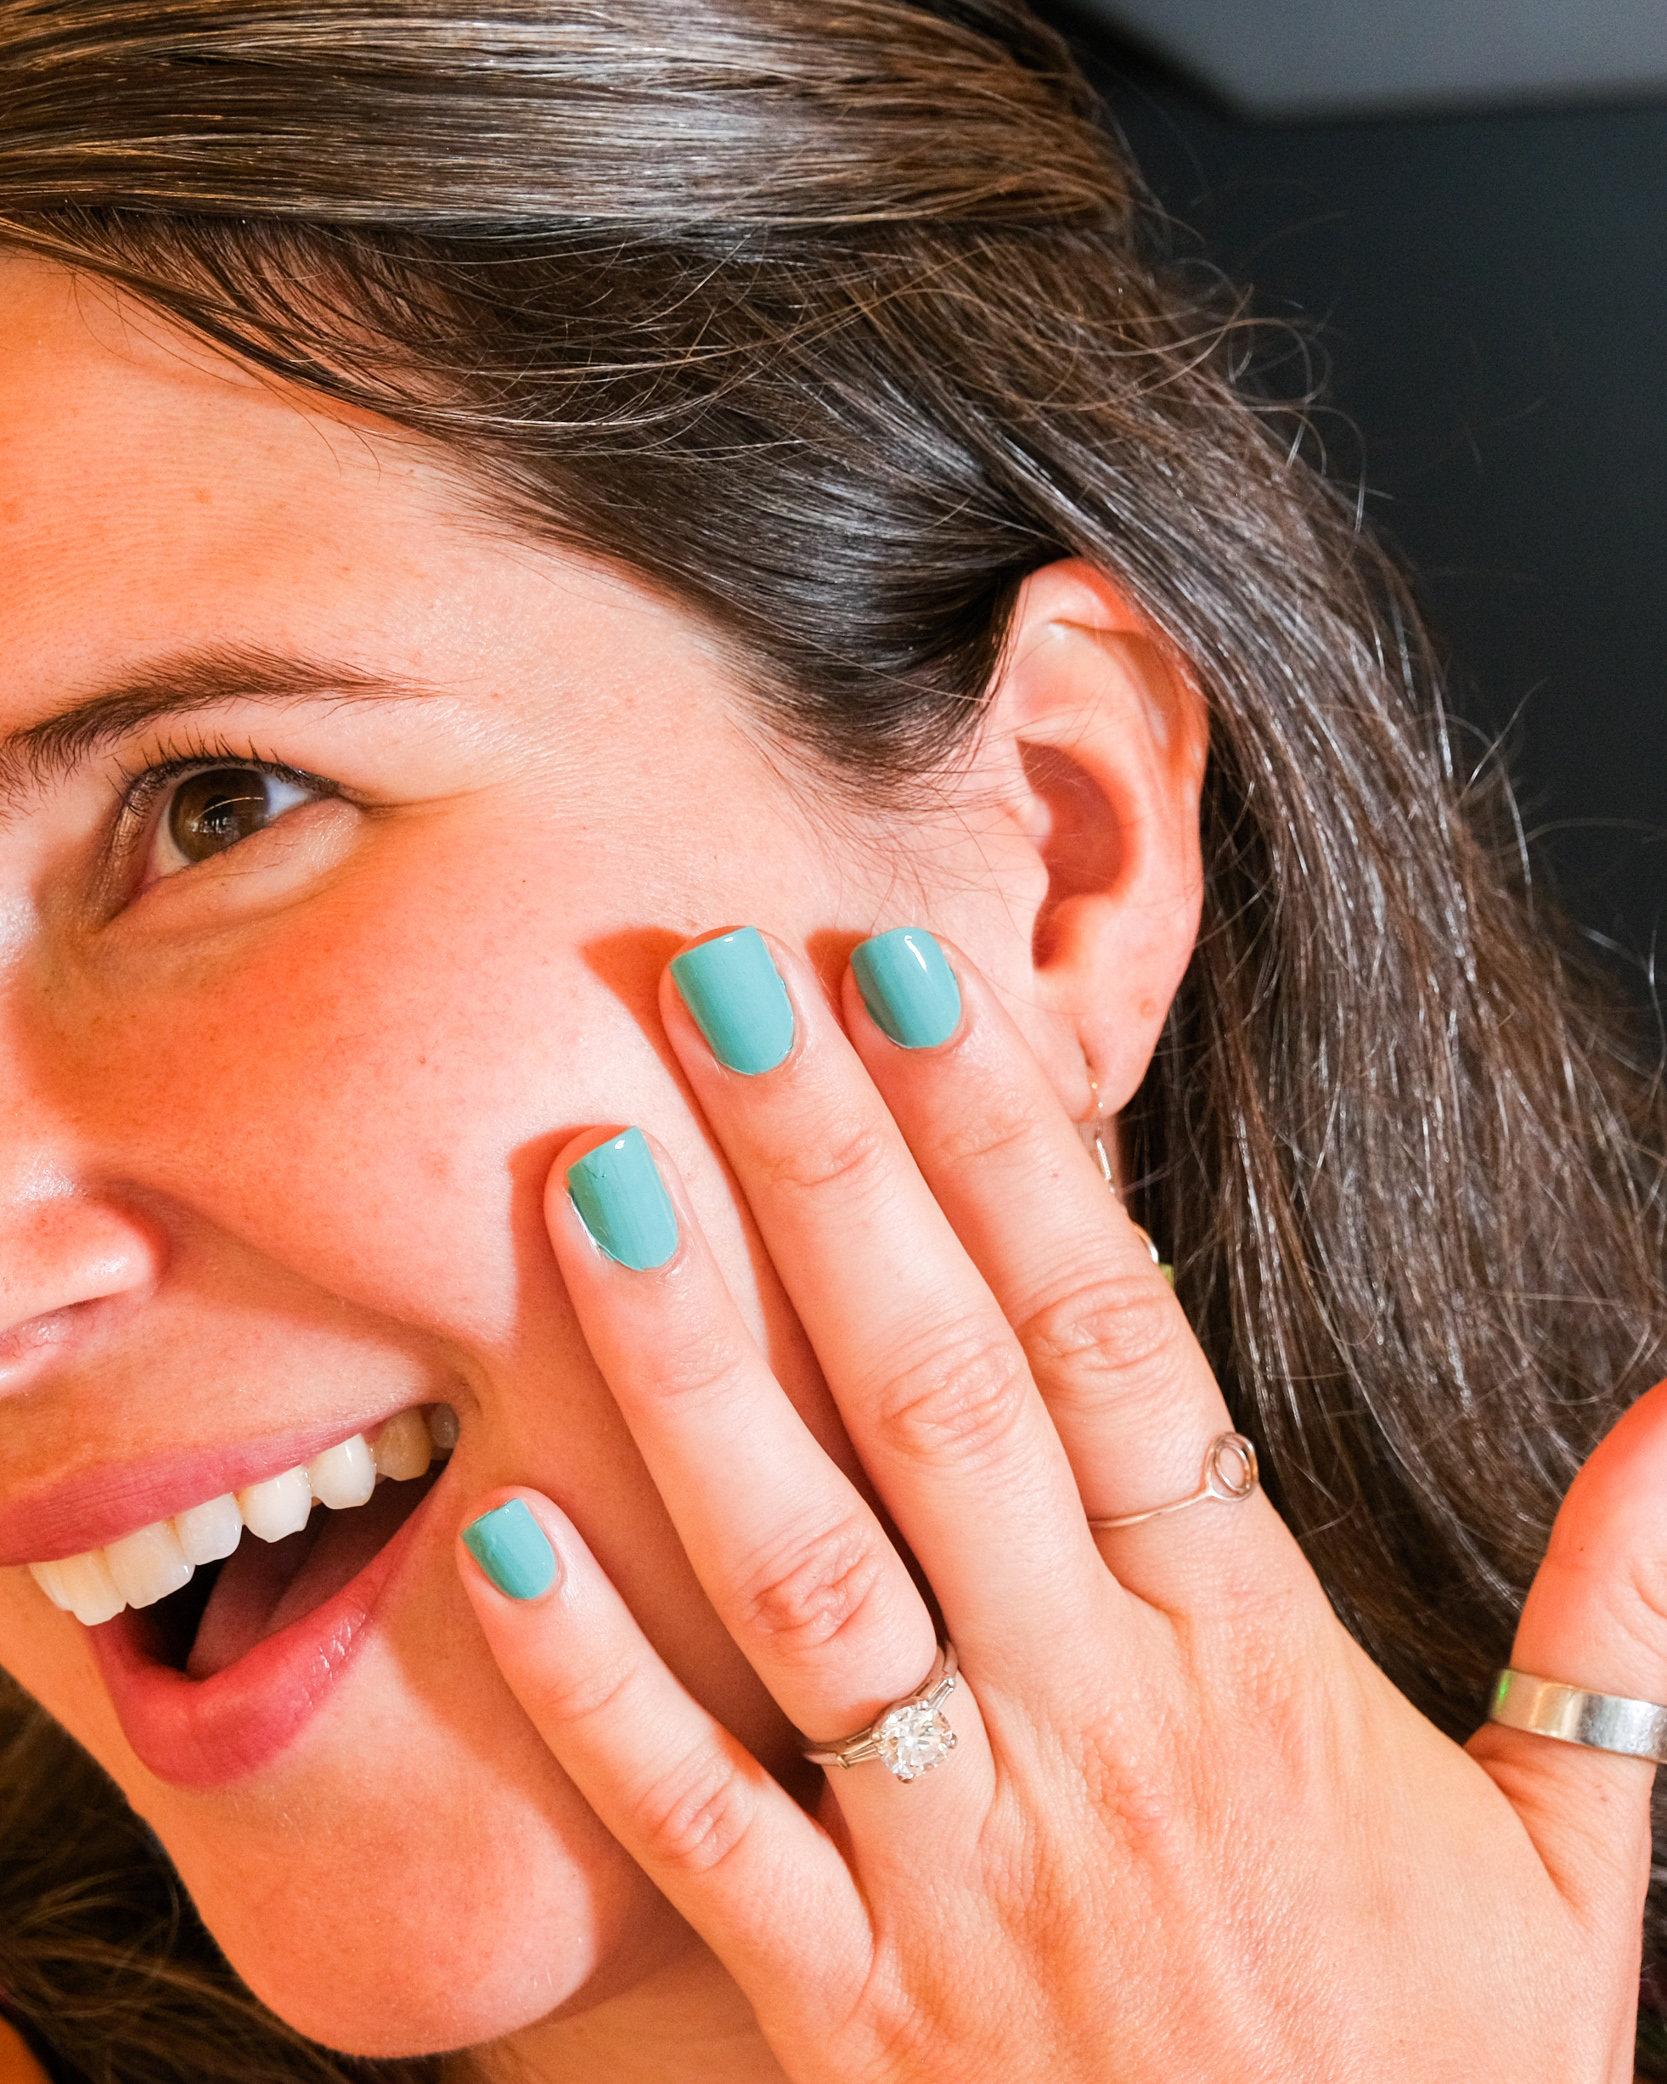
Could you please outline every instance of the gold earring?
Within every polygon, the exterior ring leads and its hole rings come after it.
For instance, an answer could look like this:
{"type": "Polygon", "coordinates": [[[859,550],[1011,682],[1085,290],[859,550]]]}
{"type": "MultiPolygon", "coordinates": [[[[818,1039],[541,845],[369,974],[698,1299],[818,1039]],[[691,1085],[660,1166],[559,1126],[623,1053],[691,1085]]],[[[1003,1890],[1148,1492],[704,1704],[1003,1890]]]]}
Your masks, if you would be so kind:
{"type": "MultiPolygon", "coordinates": [[[[1108,1153],[1097,1112],[1090,1118],[1089,1133],[1090,1147],[1113,1199],[1121,1201],[1116,1182],[1115,1172],[1108,1153]]],[[[1174,1286],[1174,1265],[1163,1261],[1155,1242],[1145,1227],[1135,1222],[1132,1226],[1145,1245],[1153,1261],[1173,1290],[1174,1286]]],[[[1097,1103],[1098,1089],[1091,1078],[1090,1085],[1097,1103]]]]}

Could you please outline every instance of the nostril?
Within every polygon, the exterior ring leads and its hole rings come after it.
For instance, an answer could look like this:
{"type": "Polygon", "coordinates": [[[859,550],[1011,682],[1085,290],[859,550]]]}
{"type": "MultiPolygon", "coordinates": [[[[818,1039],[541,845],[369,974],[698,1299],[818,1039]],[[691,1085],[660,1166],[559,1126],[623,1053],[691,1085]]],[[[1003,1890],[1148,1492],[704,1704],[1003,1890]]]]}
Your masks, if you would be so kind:
{"type": "Polygon", "coordinates": [[[68,1189],[42,1195],[37,1189],[9,1199],[0,1193],[0,1362],[63,1343],[83,1330],[104,1304],[150,1292],[161,1271],[165,1248],[162,1235],[144,1215],[68,1189]]]}
{"type": "Polygon", "coordinates": [[[72,1334],[91,1305],[81,1301],[33,1317],[0,1334],[0,1360],[13,1352],[22,1353],[40,1347],[64,1343],[72,1334]]]}
{"type": "Polygon", "coordinates": [[[0,1383],[24,1363],[51,1349],[64,1346],[90,1327],[90,1321],[102,1313],[103,1298],[92,1298],[43,1313],[0,1331],[0,1383]]]}

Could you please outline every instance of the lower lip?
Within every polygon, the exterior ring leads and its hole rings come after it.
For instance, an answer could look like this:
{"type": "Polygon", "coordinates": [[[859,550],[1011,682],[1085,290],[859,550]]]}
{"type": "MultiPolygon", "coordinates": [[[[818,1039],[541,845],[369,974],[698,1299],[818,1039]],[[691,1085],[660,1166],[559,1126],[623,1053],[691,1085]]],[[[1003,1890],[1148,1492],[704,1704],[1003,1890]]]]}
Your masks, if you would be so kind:
{"type": "Polygon", "coordinates": [[[320,1607],[257,1645],[222,1672],[198,1682],[159,1661],[144,1645],[144,1616],[130,1610],[86,1632],[125,1738],[141,1764],[160,1780],[177,1787],[202,1790],[224,1788],[269,1766],[324,1706],[368,1633],[375,1610],[413,1546],[441,1485],[437,1484],[366,1567],[320,1607]]]}

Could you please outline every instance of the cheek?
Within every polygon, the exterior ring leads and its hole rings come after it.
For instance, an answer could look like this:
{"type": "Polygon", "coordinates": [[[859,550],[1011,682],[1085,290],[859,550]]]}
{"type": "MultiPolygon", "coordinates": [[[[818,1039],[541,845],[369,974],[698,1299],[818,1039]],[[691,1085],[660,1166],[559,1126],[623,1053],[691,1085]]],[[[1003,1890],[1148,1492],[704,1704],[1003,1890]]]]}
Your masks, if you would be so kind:
{"type": "Polygon", "coordinates": [[[223,958],[124,965],[119,991],[105,988],[79,1018],[55,1019],[40,1051],[53,1114],[71,1120],[114,1181],[160,1197],[345,1299],[410,1321],[435,1324],[468,1341],[502,1341],[523,1304],[528,1251],[543,1264],[540,1194],[552,1152],[581,1126],[683,1112],[652,1011],[657,975],[675,936],[653,928],[604,933],[600,958],[589,957],[561,903],[531,904],[524,857],[517,878],[445,886],[427,865],[395,859],[229,944],[223,958]]]}

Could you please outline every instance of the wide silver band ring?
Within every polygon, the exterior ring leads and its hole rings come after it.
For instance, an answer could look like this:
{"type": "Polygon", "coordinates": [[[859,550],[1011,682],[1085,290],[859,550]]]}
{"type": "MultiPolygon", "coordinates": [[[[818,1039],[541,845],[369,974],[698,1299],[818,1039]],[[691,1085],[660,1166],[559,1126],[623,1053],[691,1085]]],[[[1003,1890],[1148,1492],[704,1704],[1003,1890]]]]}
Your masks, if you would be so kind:
{"type": "Polygon", "coordinates": [[[1589,1748],[1667,1764],[1667,1708],[1650,1702],[1588,1691],[1574,1686],[1507,1669],[1497,1674],[1487,1719],[1494,1723],[1589,1748]]]}
{"type": "Polygon", "coordinates": [[[944,1762],[958,1741],[941,1708],[957,1683],[958,1660],[953,1644],[941,1643],[928,1676],[914,1692],[893,1703],[867,1728],[836,1740],[803,1740],[802,1754],[813,1763],[847,1769],[876,1760],[899,1780],[908,1782],[944,1762]]]}
{"type": "Polygon", "coordinates": [[[1146,1510],[1109,1518],[1090,1518],[1087,1525],[1095,1531],[1125,1528],[1168,1515],[1211,1500],[1233,1503],[1248,1499],[1259,1485],[1257,1453],[1252,1442],[1239,1432],[1225,1432],[1212,1440],[1205,1454],[1202,1479],[1198,1488],[1185,1496],[1146,1510]]]}

